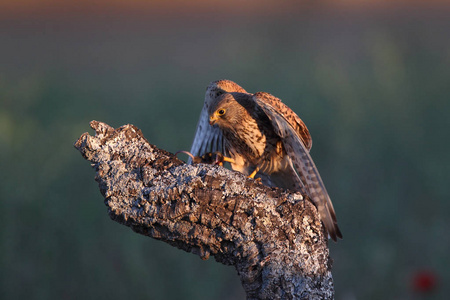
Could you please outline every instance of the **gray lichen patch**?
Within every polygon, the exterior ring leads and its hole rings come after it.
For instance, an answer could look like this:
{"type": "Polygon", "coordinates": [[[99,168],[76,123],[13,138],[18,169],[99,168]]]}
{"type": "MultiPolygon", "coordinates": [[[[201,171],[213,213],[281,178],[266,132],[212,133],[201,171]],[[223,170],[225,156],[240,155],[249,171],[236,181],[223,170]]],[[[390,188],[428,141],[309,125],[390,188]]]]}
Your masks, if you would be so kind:
{"type": "Polygon", "coordinates": [[[166,242],[181,249],[199,255],[203,260],[213,256],[218,262],[235,266],[249,299],[313,299],[320,294],[320,299],[333,299],[333,284],[331,274],[331,262],[321,222],[316,209],[309,199],[298,193],[291,193],[266,186],[241,174],[221,167],[202,164],[186,165],[172,154],[151,145],[143,136],[140,130],[132,125],[126,125],[116,129],[94,120],[91,124],[97,135],[83,134],[74,145],[93,166],[97,173],[96,178],[112,219],[131,228],[137,232],[166,242]]]}

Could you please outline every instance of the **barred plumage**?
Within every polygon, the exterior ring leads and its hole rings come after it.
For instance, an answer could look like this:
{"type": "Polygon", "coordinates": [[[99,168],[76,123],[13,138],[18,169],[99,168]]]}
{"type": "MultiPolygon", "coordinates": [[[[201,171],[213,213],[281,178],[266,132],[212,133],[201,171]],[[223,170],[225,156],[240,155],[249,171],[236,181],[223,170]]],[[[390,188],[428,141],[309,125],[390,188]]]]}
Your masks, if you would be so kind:
{"type": "Polygon", "coordinates": [[[211,83],[207,89],[204,104],[191,150],[192,154],[198,156],[208,152],[219,151],[233,159],[231,168],[250,176],[256,169],[256,177],[261,179],[264,184],[291,190],[307,193],[317,208],[326,229],[331,238],[335,241],[342,236],[338,226],[333,206],[317,169],[309,153],[312,143],[311,137],[305,124],[294,112],[277,98],[267,93],[260,92],[253,94],[248,93],[240,86],[230,80],[220,80],[211,83]]]}

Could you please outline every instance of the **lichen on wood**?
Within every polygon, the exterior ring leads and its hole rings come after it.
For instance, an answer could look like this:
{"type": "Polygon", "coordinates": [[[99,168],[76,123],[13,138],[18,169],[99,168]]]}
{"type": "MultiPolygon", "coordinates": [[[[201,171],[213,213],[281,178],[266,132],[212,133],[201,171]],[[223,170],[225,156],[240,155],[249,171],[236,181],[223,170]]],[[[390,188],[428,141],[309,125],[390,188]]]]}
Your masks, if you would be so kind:
{"type": "Polygon", "coordinates": [[[236,267],[248,299],[333,299],[334,291],[331,273],[331,261],[324,232],[316,209],[306,196],[268,187],[241,174],[219,166],[203,164],[187,165],[172,154],[149,143],[138,128],[130,124],[115,129],[104,123],[92,121],[90,125],[97,132],[94,137],[85,132],[74,145],[91,164],[97,172],[95,178],[104,197],[111,218],[141,234],[163,241],[181,249],[199,255],[203,260],[213,256],[218,262],[236,267]]]}

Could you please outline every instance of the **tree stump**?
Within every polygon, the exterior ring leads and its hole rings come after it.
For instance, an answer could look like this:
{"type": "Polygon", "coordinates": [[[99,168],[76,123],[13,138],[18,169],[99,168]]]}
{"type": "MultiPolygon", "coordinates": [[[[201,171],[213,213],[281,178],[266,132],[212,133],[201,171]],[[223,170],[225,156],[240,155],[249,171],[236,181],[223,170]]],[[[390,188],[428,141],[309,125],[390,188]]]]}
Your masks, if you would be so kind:
{"type": "Polygon", "coordinates": [[[334,299],[334,292],[327,238],[315,206],[303,195],[265,186],[260,183],[241,174],[219,166],[203,164],[188,165],[169,152],[159,149],[147,141],[139,129],[132,125],[126,125],[117,129],[93,120],[90,124],[96,133],[94,137],[85,132],[74,145],[96,170],[96,179],[111,218],[139,233],[165,242],[206,259],[213,256],[217,262],[236,267],[248,299],[334,299]]]}

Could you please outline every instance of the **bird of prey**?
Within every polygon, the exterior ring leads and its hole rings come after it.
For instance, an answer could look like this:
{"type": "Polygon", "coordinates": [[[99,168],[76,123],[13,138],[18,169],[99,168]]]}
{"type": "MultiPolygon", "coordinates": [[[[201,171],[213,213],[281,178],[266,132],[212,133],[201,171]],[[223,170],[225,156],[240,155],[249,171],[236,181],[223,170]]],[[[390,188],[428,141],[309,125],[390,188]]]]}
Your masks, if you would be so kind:
{"type": "Polygon", "coordinates": [[[251,94],[235,83],[228,80],[219,80],[211,83],[206,90],[205,100],[198,124],[191,150],[192,155],[199,156],[209,152],[219,152],[229,159],[232,169],[245,174],[250,177],[260,178],[265,185],[306,193],[318,209],[319,214],[326,230],[331,238],[335,241],[342,237],[332,203],[317,169],[309,153],[312,145],[312,141],[309,131],[303,122],[292,110],[273,95],[262,92],[251,94]]]}

